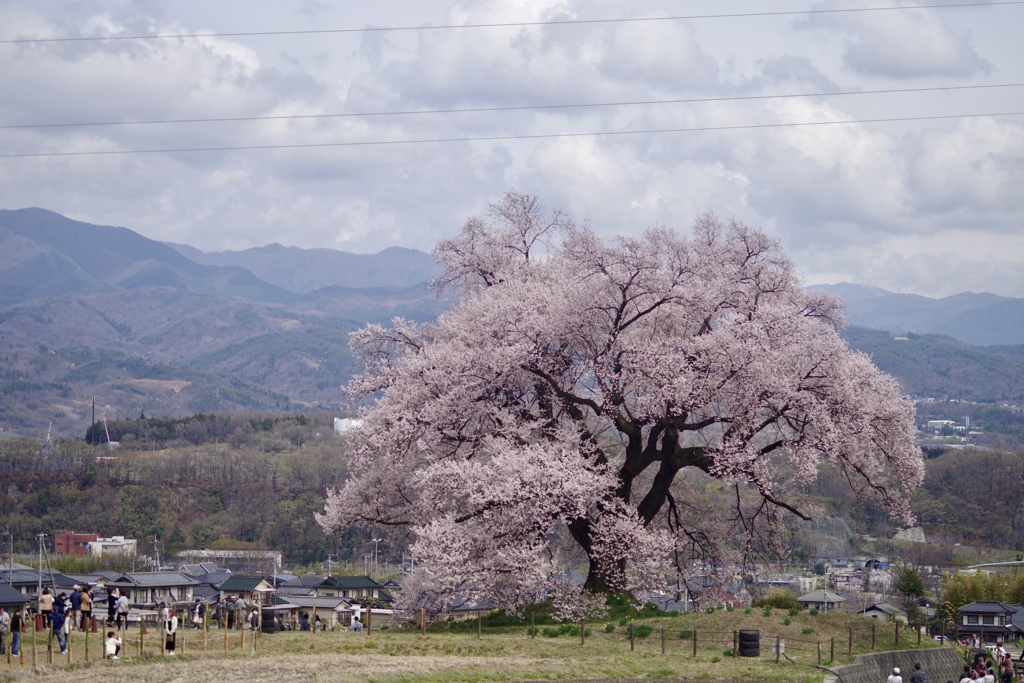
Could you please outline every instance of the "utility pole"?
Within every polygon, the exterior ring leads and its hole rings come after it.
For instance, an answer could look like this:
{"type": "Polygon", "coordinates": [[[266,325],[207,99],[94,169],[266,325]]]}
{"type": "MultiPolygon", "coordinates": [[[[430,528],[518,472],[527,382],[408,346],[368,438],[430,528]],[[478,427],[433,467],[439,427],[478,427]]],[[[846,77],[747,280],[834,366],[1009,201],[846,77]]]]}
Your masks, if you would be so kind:
{"type": "Polygon", "coordinates": [[[373,538],[372,540],[374,544],[373,563],[374,581],[379,577],[378,564],[378,546],[382,539],[378,538],[373,538]]]}
{"type": "Polygon", "coordinates": [[[36,535],[39,542],[39,553],[38,576],[38,587],[37,598],[42,595],[42,575],[43,553],[43,545],[46,534],[44,533],[40,533],[36,535]]]}

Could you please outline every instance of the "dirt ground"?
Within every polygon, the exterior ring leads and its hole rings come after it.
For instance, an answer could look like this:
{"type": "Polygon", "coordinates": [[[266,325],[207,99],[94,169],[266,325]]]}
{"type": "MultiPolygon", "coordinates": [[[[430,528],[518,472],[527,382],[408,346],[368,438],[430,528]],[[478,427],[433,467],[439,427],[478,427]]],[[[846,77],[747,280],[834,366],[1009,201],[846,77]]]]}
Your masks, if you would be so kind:
{"type": "Polygon", "coordinates": [[[148,661],[133,660],[81,663],[68,666],[41,666],[38,675],[33,674],[30,666],[8,673],[6,663],[0,666],[0,680],[17,681],[43,681],[85,683],[138,683],[142,682],[191,683],[198,681],[215,681],[219,683],[279,683],[283,681],[303,681],[309,683],[348,681],[396,682],[409,681],[460,681],[515,680],[528,674],[532,678],[564,678],[572,676],[573,660],[531,660],[514,657],[478,657],[470,659],[439,656],[407,656],[323,654],[282,654],[179,657],[171,658],[154,657],[148,661]]]}

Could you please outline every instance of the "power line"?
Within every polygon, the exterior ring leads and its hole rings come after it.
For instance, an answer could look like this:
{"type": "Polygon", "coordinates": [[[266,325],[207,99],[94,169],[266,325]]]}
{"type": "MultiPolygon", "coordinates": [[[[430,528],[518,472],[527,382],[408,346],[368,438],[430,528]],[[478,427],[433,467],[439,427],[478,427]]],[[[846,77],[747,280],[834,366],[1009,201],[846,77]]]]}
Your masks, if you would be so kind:
{"type": "Polygon", "coordinates": [[[122,36],[37,38],[24,38],[0,40],[1,44],[139,40],[271,36],[358,33],[397,31],[428,31],[458,29],[503,28],[572,25],[584,25],[713,19],[828,14],[855,13],[918,9],[939,9],[1024,4],[1024,0],[998,0],[993,2],[968,2],[960,3],[870,7],[734,13],[598,19],[574,19],[522,22],[513,22],[385,27],[376,27],[274,31],[226,32],[138,35],[122,36]]]}
{"type": "Polygon", "coordinates": [[[834,125],[942,120],[1024,115],[1024,111],[883,118],[834,121],[797,122],[680,128],[539,134],[398,140],[360,141],[269,145],[253,145],[210,147],[124,150],[0,154],[0,159],[87,156],[100,156],[142,154],[294,149],[404,145],[439,143],[498,141],[658,134],[802,127],[834,125]]]}
{"type": "Polygon", "coordinates": [[[291,120],[441,114],[499,112],[628,106],[739,101],[773,99],[889,94],[1022,87],[1024,83],[948,86],[811,93],[794,93],[759,95],[636,101],[511,106],[421,110],[314,114],[276,115],[236,117],[90,122],[20,124],[0,125],[0,129],[28,129],[70,127],[98,127],[136,125],[175,124],[291,120]]]}

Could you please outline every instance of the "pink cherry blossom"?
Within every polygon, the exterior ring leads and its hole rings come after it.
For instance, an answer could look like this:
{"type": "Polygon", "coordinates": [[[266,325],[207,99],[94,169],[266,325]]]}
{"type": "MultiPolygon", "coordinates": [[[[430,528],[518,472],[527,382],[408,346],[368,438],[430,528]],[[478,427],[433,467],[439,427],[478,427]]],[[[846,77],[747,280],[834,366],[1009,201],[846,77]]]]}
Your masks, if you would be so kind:
{"type": "Polygon", "coordinates": [[[372,325],[352,336],[352,345],[367,369],[348,386],[353,397],[371,401],[361,427],[348,433],[352,475],[340,490],[331,491],[320,523],[328,531],[356,523],[410,526],[419,567],[402,598],[407,605],[443,609],[455,594],[516,605],[545,594],[559,570],[584,560],[589,566],[587,590],[633,591],[658,586],[693,568],[721,562],[727,547],[742,553],[774,544],[781,512],[807,518],[809,511],[792,495],[796,484],[813,479],[823,461],[838,467],[858,493],[881,498],[901,521],[910,521],[909,493],[923,478],[922,456],[913,439],[912,407],[893,380],[847,346],[836,331],[843,323],[838,299],[806,290],[776,241],[762,232],[708,215],[698,219],[689,238],[664,228],[607,242],[560,213],[546,214],[533,197],[510,193],[483,219],[470,219],[459,236],[438,245],[435,254],[447,269],[437,284],[457,295],[457,303],[433,325],[416,325],[396,318],[390,329],[372,325]]]}

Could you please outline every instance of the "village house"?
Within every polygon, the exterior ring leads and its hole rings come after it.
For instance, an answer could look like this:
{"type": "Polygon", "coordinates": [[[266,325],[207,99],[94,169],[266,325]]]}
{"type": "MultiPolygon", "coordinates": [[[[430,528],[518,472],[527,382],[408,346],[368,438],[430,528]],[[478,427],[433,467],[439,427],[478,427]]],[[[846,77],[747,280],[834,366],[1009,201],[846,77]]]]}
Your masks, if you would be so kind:
{"type": "Polygon", "coordinates": [[[834,611],[846,600],[843,596],[825,589],[819,589],[796,598],[802,606],[804,610],[816,609],[821,612],[834,611]]]}
{"type": "Polygon", "coordinates": [[[276,590],[272,584],[262,576],[233,575],[218,586],[219,597],[226,599],[233,596],[241,595],[247,604],[251,605],[255,604],[268,605],[273,602],[272,595],[276,590]]]}
{"type": "Polygon", "coordinates": [[[179,572],[171,571],[159,571],[157,572],[133,572],[123,573],[118,579],[106,583],[105,590],[110,591],[116,587],[125,595],[133,606],[152,608],[162,602],[170,604],[191,604],[194,599],[193,591],[199,582],[179,572]]]}
{"type": "Polygon", "coordinates": [[[990,644],[998,642],[1008,643],[1015,642],[1024,632],[1024,607],[995,601],[976,601],[959,608],[960,618],[958,629],[960,636],[979,636],[982,644],[990,644]]]}
{"type": "Polygon", "coordinates": [[[873,618],[883,622],[899,621],[905,624],[907,620],[905,611],[898,608],[887,602],[879,602],[857,612],[860,615],[873,618]]]}

